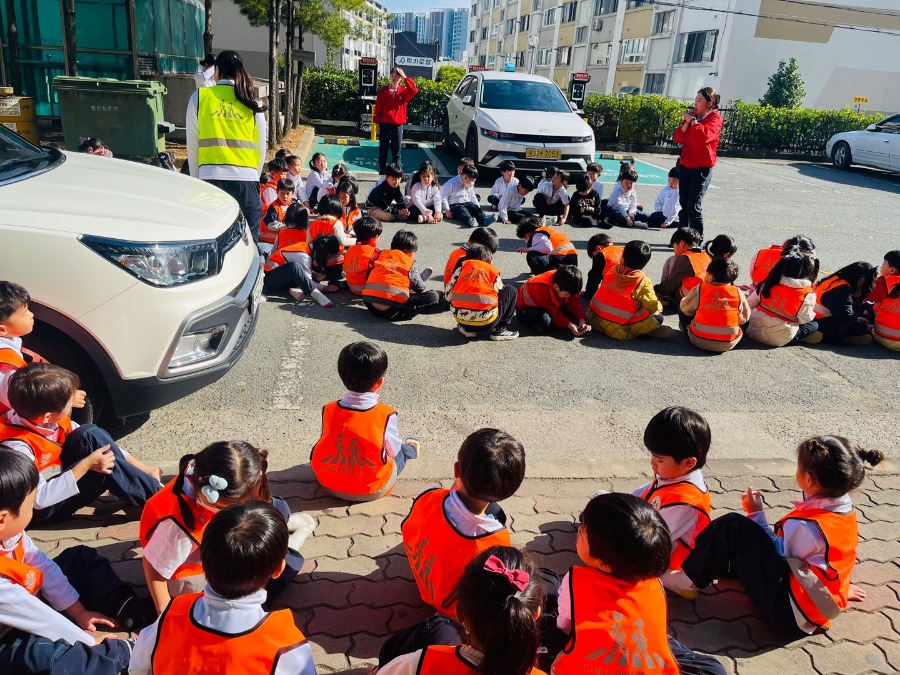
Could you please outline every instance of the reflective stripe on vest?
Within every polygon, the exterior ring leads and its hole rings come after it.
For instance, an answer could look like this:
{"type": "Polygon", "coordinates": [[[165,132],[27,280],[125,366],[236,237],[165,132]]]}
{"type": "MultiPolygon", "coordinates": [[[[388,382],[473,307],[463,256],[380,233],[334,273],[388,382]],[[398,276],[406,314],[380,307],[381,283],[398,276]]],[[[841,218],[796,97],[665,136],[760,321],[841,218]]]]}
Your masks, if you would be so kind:
{"type": "Polygon", "coordinates": [[[832,316],[831,311],[825,306],[821,302],[823,296],[828,292],[840,286],[845,285],[849,287],[848,282],[835,276],[831,276],[821,281],[814,286],[814,290],[816,294],[815,317],[817,319],[827,318],[832,316]]]}
{"type": "Polygon", "coordinates": [[[237,99],[233,85],[216,85],[197,90],[198,96],[198,165],[229,165],[257,169],[261,162],[262,157],[258,142],[258,131],[255,121],[255,114],[237,99]]]}
{"type": "Polygon", "coordinates": [[[311,249],[309,244],[305,242],[298,242],[293,244],[280,248],[272,252],[268,257],[264,266],[266,271],[270,271],[287,262],[283,254],[286,252],[300,252],[311,256],[311,249]]]}
{"type": "Polygon", "coordinates": [[[603,254],[605,263],[604,268],[604,275],[618,265],[622,263],[622,258],[624,247],[615,245],[610,245],[601,249],[600,253],[603,254]]]}
{"type": "Polygon", "coordinates": [[[390,249],[382,252],[379,256],[367,279],[362,295],[376,303],[380,300],[386,300],[403,304],[410,298],[410,286],[409,273],[414,263],[413,257],[395,249],[390,249]]]}
{"type": "Polygon", "coordinates": [[[550,241],[551,249],[549,255],[554,256],[561,256],[573,254],[578,254],[572,243],[566,235],[559,231],[545,227],[541,227],[534,231],[545,234],[550,241]]]}
{"type": "Polygon", "coordinates": [[[650,315],[649,311],[637,300],[632,297],[637,288],[646,276],[641,271],[634,281],[625,286],[619,286],[616,279],[615,268],[605,275],[589,305],[596,315],[602,319],[621,325],[631,325],[647,319],[650,315]]]}
{"type": "Polygon", "coordinates": [[[900,340],[900,298],[887,298],[881,302],[876,312],[874,333],[889,340],[900,340]]]}
{"type": "Polygon", "coordinates": [[[768,290],[768,298],[761,294],[758,308],[764,313],[791,323],[797,323],[800,309],[803,305],[806,297],[814,290],[810,287],[804,287],[798,288],[779,283],[768,290]]]}
{"type": "Polygon", "coordinates": [[[703,277],[712,258],[705,251],[696,251],[690,250],[683,255],[688,258],[691,264],[694,274],[691,276],[687,276],[683,279],[682,284],[679,290],[680,297],[685,297],[691,290],[702,282],[703,277]]]}
{"type": "Polygon", "coordinates": [[[753,266],[750,271],[751,277],[754,284],[760,284],[768,275],[782,256],[783,248],[781,245],[773,245],[768,248],[762,249],[758,252],[753,266]]]}
{"type": "Polygon", "coordinates": [[[706,283],[701,285],[699,293],[699,306],[695,316],[690,325],[690,330],[698,337],[705,339],[729,342],[734,340],[741,335],[740,323],[741,291],[734,284],[720,285],[706,283]]]}
{"type": "Polygon", "coordinates": [[[669,565],[670,569],[680,569],[682,564],[694,547],[696,537],[710,524],[711,502],[708,488],[705,492],[689,481],[683,481],[661,485],[656,478],[641,496],[644,500],[648,501],[655,510],[660,511],[665,508],[680,505],[691,507],[697,511],[697,520],[694,528],[675,541],[671,560],[669,565]]]}
{"type": "Polygon", "coordinates": [[[14,412],[10,410],[5,413],[0,424],[0,443],[6,440],[16,440],[24,443],[29,446],[34,456],[34,462],[39,474],[50,468],[63,466],[60,456],[65,439],[72,431],[72,423],[70,418],[66,417],[57,422],[60,429],[59,442],[54,441],[47,437],[29,428],[9,422],[14,412]]]}
{"type": "Polygon", "coordinates": [[[467,563],[481,552],[493,546],[510,546],[510,532],[505,528],[495,532],[472,536],[466,536],[459,533],[448,520],[444,511],[444,504],[451,491],[440,488],[434,488],[423,493],[417,497],[408,516],[401,525],[405,550],[422,599],[444,616],[455,617],[455,588],[467,563]]]}
{"type": "MultiPolygon", "coordinates": [[[[147,501],[141,514],[139,526],[139,539],[142,546],[146,546],[158,525],[164,520],[171,519],[199,549],[207,522],[212,514],[199,506],[195,500],[184,495],[178,496],[172,491],[177,480],[187,480],[177,476],[147,501]],[[184,504],[193,516],[194,526],[190,528],[184,521],[180,504],[184,504]]],[[[196,576],[203,573],[202,563],[198,562],[190,564],[181,564],[172,576],[172,580],[192,576],[196,576]]]]}
{"type": "Polygon", "coordinates": [[[357,410],[341,407],[339,402],[331,402],[323,407],[322,434],[312,450],[310,459],[311,467],[320,483],[330,491],[350,495],[367,495],[381,492],[391,481],[394,469],[394,462],[387,454],[384,442],[387,425],[391,416],[396,414],[392,408],[380,402],[368,410],[357,410]]]}
{"type": "Polygon", "coordinates": [[[39,592],[43,582],[43,574],[41,570],[31,566],[24,562],[25,549],[24,551],[25,534],[23,534],[13,550],[11,556],[0,555],[0,576],[26,589],[30,594],[35,595],[39,592]]]}
{"type": "Polygon", "coordinates": [[[158,621],[156,644],[151,655],[153,673],[177,673],[181,675],[216,675],[228,673],[261,674],[273,674],[284,654],[307,643],[306,639],[297,626],[290,610],[284,609],[267,613],[257,625],[244,632],[229,634],[202,626],[191,614],[195,604],[204,594],[198,593],[174,597],[158,621]]]}
{"type": "Polygon", "coordinates": [[[489,311],[499,306],[498,292],[495,287],[496,281],[499,276],[499,271],[488,262],[477,260],[463,260],[461,270],[453,289],[451,306],[458,309],[468,309],[478,311],[489,311]]]}
{"type": "MultiPolygon", "coordinates": [[[[472,675],[479,672],[477,664],[472,663],[465,659],[461,652],[461,646],[431,645],[423,648],[415,675],[472,675]]],[[[532,668],[527,675],[547,675],[537,668],[532,668]]]]}
{"type": "Polygon", "coordinates": [[[367,277],[380,251],[373,246],[358,243],[348,248],[343,263],[343,268],[349,289],[356,295],[360,295],[365,287],[367,277]]]}
{"type": "Polygon", "coordinates": [[[553,280],[556,270],[550,270],[527,280],[517,291],[517,308],[525,306],[538,308],[550,311],[561,306],[561,302],[553,289],[553,280]]]}

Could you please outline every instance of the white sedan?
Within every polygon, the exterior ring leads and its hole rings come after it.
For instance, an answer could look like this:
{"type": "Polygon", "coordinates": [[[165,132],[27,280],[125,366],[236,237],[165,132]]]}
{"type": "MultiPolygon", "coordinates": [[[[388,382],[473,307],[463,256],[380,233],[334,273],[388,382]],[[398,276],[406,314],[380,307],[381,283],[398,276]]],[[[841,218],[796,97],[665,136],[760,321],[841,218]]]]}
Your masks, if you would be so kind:
{"type": "Polygon", "coordinates": [[[895,115],[875,124],[869,125],[865,130],[839,133],[832,136],[826,144],[825,154],[838,169],[849,169],[852,163],[900,172],[900,115],[895,115]]]}

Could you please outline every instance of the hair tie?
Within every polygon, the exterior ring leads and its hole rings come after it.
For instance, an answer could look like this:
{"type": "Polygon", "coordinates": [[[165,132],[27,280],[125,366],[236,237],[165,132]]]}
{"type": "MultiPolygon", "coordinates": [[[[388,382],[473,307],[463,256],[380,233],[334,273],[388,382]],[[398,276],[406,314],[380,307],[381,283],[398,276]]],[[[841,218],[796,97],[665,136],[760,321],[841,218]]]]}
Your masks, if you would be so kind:
{"type": "Polygon", "coordinates": [[[483,569],[487,572],[501,576],[513,587],[520,592],[525,590],[528,586],[530,579],[530,574],[523,570],[510,570],[496,555],[491,555],[486,559],[483,569]]]}
{"type": "Polygon", "coordinates": [[[788,252],[785,256],[786,258],[795,259],[802,259],[802,254],[798,251],[796,249],[788,252]]]}
{"type": "Polygon", "coordinates": [[[211,504],[215,504],[218,500],[220,495],[218,491],[226,489],[228,485],[227,480],[216,475],[210,475],[206,484],[201,488],[201,492],[211,504]]]}

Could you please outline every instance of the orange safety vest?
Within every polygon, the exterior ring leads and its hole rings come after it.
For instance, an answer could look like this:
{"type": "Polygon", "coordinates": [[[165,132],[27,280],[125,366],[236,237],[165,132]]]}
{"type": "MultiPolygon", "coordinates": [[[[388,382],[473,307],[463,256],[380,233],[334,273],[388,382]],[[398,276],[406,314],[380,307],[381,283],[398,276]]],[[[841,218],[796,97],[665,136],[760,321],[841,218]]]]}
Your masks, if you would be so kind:
{"type": "Polygon", "coordinates": [[[500,273],[494,266],[487,262],[479,260],[463,260],[461,270],[453,289],[451,306],[457,309],[465,309],[479,311],[489,311],[497,308],[499,304],[499,296],[495,285],[500,273]]]}
{"type": "Polygon", "coordinates": [[[604,275],[617,266],[622,263],[622,258],[624,247],[615,245],[610,245],[603,248],[599,252],[603,254],[605,263],[604,271],[604,275]]]}
{"type": "MultiPolygon", "coordinates": [[[[471,675],[478,672],[477,666],[466,660],[460,653],[461,646],[432,645],[424,647],[416,671],[417,675],[471,675]]],[[[536,667],[529,670],[529,675],[547,675],[536,667]]]]}
{"type": "Polygon", "coordinates": [[[783,245],[774,244],[768,248],[762,249],[758,252],[753,266],[750,271],[751,279],[754,284],[759,284],[765,279],[783,255],[783,245]]]}
{"type": "Polygon", "coordinates": [[[662,485],[657,484],[659,480],[655,479],[641,497],[652,505],[654,509],[661,512],[665,508],[679,505],[688,506],[694,509],[698,512],[697,524],[693,531],[675,541],[671,560],[669,565],[670,569],[680,569],[684,561],[693,549],[696,538],[710,523],[711,501],[708,488],[705,492],[689,481],[685,481],[662,485]]]}
{"type": "Polygon", "coordinates": [[[547,227],[540,227],[535,230],[535,234],[539,232],[544,234],[549,238],[552,249],[549,255],[554,256],[563,256],[571,254],[577,254],[576,250],[569,238],[563,233],[558,230],[554,230],[547,227]]]}
{"type": "Polygon", "coordinates": [[[309,231],[308,238],[311,241],[320,235],[333,235],[334,231],[334,226],[338,219],[331,217],[321,217],[312,221],[309,225],[309,231]]]}
{"type": "MultiPolygon", "coordinates": [[[[784,523],[789,520],[805,521],[818,527],[826,543],[825,552],[826,566],[824,570],[816,565],[803,565],[804,571],[811,571],[818,581],[817,585],[829,592],[837,606],[842,610],[846,609],[848,602],[848,594],[852,570],[855,563],[858,543],[858,526],[855,510],[843,515],[822,509],[800,510],[796,508],[775,524],[774,530],[778,536],[783,536],[784,523]]],[[[810,594],[794,573],[790,581],[790,594],[795,605],[809,622],[826,629],[830,627],[830,620],[822,613],[810,594]]]]}
{"type": "Polygon", "coordinates": [[[43,582],[43,574],[41,570],[24,563],[24,544],[25,536],[23,535],[12,552],[12,556],[0,555],[0,577],[6,578],[12,582],[23,587],[32,595],[38,594],[43,582]]]}
{"type": "Polygon", "coordinates": [[[702,281],[708,266],[711,261],[711,256],[703,251],[696,251],[690,250],[683,255],[689,259],[694,272],[694,276],[686,276],[683,280],[679,292],[680,297],[684,297],[695,287],[699,285],[702,281]]]}
{"type": "MultiPolygon", "coordinates": [[[[146,546],[158,525],[166,519],[170,519],[199,547],[208,521],[213,514],[199,506],[196,502],[185,495],[178,496],[173,492],[174,482],[180,479],[176,476],[158,492],[147,501],[142,511],[139,526],[139,538],[142,546],[146,546]],[[184,521],[179,503],[184,503],[193,515],[194,521],[194,527],[190,529],[184,521]]],[[[202,563],[181,565],[172,576],[173,580],[203,574],[202,563]]]]}
{"type": "Polygon", "coordinates": [[[158,622],[156,642],[151,657],[153,673],[177,673],[181,675],[225,675],[233,673],[260,675],[274,673],[282,655],[305,644],[307,640],[297,626],[290,610],[284,609],[269,613],[251,630],[232,635],[203,627],[191,615],[192,609],[202,593],[175,596],[163,612],[158,622]]]}
{"type": "Polygon", "coordinates": [[[283,222],[285,210],[279,201],[277,199],[263,209],[263,216],[260,222],[260,241],[267,243],[276,244],[278,232],[269,229],[265,221],[265,217],[269,207],[275,207],[278,217],[279,222],[283,222]]]}
{"type": "Polygon", "coordinates": [[[874,333],[886,339],[900,341],[900,298],[887,298],[881,302],[876,310],[874,333]]]}
{"type": "Polygon", "coordinates": [[[824,279],[816,284],[815,283],[814,290],[816,294],[815,317],[817,319],[827,318],[832,316],[831,311],[822,304],[822,298],[828,292],[843,285],[849,286],[848,282],[835,276],[824,279]]]}
{"type": "Polygon", "coordinates": [[[347,284],[352,293],[360,295],[364,289],[367,277],[381,251],[374,246],[358,243],[349,247],[343,261],[343,268],[347,284]]]}
{"type": "Polygon", "coordinates": [[[346,230],[352,229],[353,224],[361,217],[361,209],[358,207],[350,212],[347,207],[343,207],[342,210],[343,215],[342,220],[346,230]]]}
{"type": "Polygon", "coordinates": [[[553,288],[553,280],[556,270],[551,270],[526,280],[528,281],[517,289],[517,308],[534,307],[550,311],[563,305],[553,288]]]}
{"type": "Polygon", "coordinates": [[[556,675],[570,675],[588,673],[614,673],[618,675],[676,675],[680,669],[668,645],[667,628],[667,610],[665,593],[659,580],[655,578],[637,582],[628,582],[594,568],[574,567],[569,570],[572,629],[572,636],[553,664],[552,672],[556,675]]]}
{"type": "Polygon", "coordinates": [[[447,263],[445,266],[443,280],[445,284],[449,282],[456,267],[457,263],[467,255],[467,248],[459,247],[451,253],[447,263]]]}
{"type": "Polygon", "coordinates": [[[273,250],[277,251],[296,243],[303,243],[307,242],[307,230],[287,227],[281,230],[277,233],[276,240],[273,250]]]}
{"type": "Polygon", "coordinates": [[[742,333],[740,324],[741,290],[732,284],[718,285],[709,283],[701,284],[699,295],[699,307],[690,325],[691,332],[699,338],[718,341],[731,342],[738,339],[742,333]]]}
{"type": "Polygon", "coordinates": [[[396,249],[389,249],[381,252],[368,277],[362,294],[368,301],[378,303],[382,300],[386,300],[403,304],[410,298],[410,284],[409,273],[414,263],[414,257],[396,249]]]}
{"type": "Polygon", "coordinates": [[[333,492],[357,495],[366,495],[381,492],[391,481],[394,471],[394,460],[388,456],[384,441],[386,428],[391,417],[396,414],[395,410],[380,402],[368,410],[358,410],[343,408],[338,401],[326,404],[323,409],[322,434],[312,450],[310,458],[311,466],[320,484],[333,492]]]}
{"type": "Polygon", "coordinates": [[[312,256],[310,244],[303,242],[298,242],[281,248],[271,252],[266,261],[265,267],[265,271],[270,271],[287,262],[283,255],[284,252],[302,252],[312,256]]]}
{"type": "Polygon", "coordinates": [[[58,443],[41,434],[26,427],[10,423],[12,411],[8,411],[0,422],[0,443],[7,440],[16,440],[26,443],[31,449],[34,456],[34,463],[40,473],[44,472],[47,468],[62,466],[60,456],[65,439],[72,431],[72,423],[69,417],[62,418],[57,423],[62,431],[62,435],[58,443]]]}
{"type": "Polygon", "coordinates": [[[260,197],[263,211],[264,213],[272,202],[264,202],[263,196],[266,190],[270,188],[277,193],[277,181],[268,180],[265,184],[260,186],[260,197]]]}
{"type": "MultiPolygon", "coordinates": [[[[14,349],[9,347],[0,348],[0,364],[4,364],[12,366],[15,369],[19,369],[24,367],[27,365],[20,353],[14,349]]],[[[3,415],[11,409],[7,405],[0,403],[0,415],[3,415]]]]}
{"type": "Polygon", "coordinates": [[[813,292],[812,287],[797,288],[778,283],[769,290],[769,296],[765,297],[761,295],[758,307],[761,311],[770,316],[781,319],[787,322],[797,323],[799,311],[808,295],[813,292]]]}
{"type": "Polygon", "coordinates": [[[641,271],[635,281],[623,287],[619,286],[615,280],[615,268],[605,274],[602,282],[598,288],[589,305],[596,315],[601,318],[620,325],[628,325],[635,324],[648,318],[651,314],[640,302],[632,297],[637,288],[646,276],[641,271]]]}
{"type": "Polygon", "coordinates": [[[493,546],[510,546],[510,537],[508,529],[474,536],[465,536],[458,532],[446,517],[443,506],[451,491],[440,488],[432,488],[418,496],[414,502],[409,514],[401,524],[401,529],[405,550],[422,599],[443,615],[455,618],[455,589],[465,567],[475,556],[493,546]]]}

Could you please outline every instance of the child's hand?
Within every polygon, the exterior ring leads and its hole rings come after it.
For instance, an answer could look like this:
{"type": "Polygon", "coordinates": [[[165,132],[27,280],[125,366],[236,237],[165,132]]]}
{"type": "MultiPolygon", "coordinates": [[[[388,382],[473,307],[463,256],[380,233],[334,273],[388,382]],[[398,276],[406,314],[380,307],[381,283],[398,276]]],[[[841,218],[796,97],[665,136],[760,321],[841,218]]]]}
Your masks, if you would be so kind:
{"type": "Polygon", "coordinates": [[[405,218],[409,216],[409,209],[407,208],[403,208],[405,209],[401,209],[398,211],[398,215],[405,218]]]}
{"type": "Polygon", "coordinates": [[[859,602],[863,601],[866,597],[866,593],[863,589],[858,586],[854,584],[850,584],[848,591],[848,600],[852,601],[859,602]]]}
{"type": "Polygon", "coordinates": [[[530,248],[526,247],[519,247],[516,252],[523,254],[527,254],[530,250],[530,248]]]}
{"type": "Polygon", "coordinates": [[[147,473],[153,477],[162,484],[162,474],[161,467],[155,466],[153,467],[148,467],[147,473]]]}
{"type": "Polygon", "coordinates": [[[435,222],[441,222],[443,219],[442,213],[439,211],[435,211],[433,215],[434,221],[435,222]]]}
{"type": "Polygon", "coordinates": [[[115,463],[115,455],[110,449],[110,445],[106,445],[92,452],[87,458],[89,470],[105,474],[111,474],[115,463]]]}
{"type": "Polygon", "coordinates": [[[760,492],[753,490],[751,485],[741,497],[742,503],[746,513],[752,513],[764,511],[764,504],[760,492]]]}
{"type": "Polygon", "coordinates": [[[325,279],[327,275],[317,272],[313,272],[312,277],[314,281],[321,281],[325,279]]]}
{"type": "Polygon", "coordinates": [[[445,212],[444,217],[448,219],[453,218],[452,211],[449,210],[445,212]]]}
{"type": "Polygon", "coordinates": [[[627,226],[629,227],[633,227],[634,225],[634,221],[632,217],[628,216],[625,220],[627,226]]]}
{"type": "Polygon", "coordinates": [[[111,618],[101,613],[87,610],[81,606],[78,611],[74,611],[70,615],[73,620],[79,627],[88,632],[94,633],[98,630],[98,626],[102,625],[111,628],[117,627],[116,622],[111,618]]]}
{"type": "Polygon", "coordinates": [[[73,408],[84,408],[86,401],[86,391],[78,389],[80,390],[76,390],[73,400],[73,408]]]}
{"type": "Polygon", "coordinates": [[[511,222],[510,220],[506,220],[502,222],[505,222],[503,223],[508,225],[512,223],[511,222]]]}

